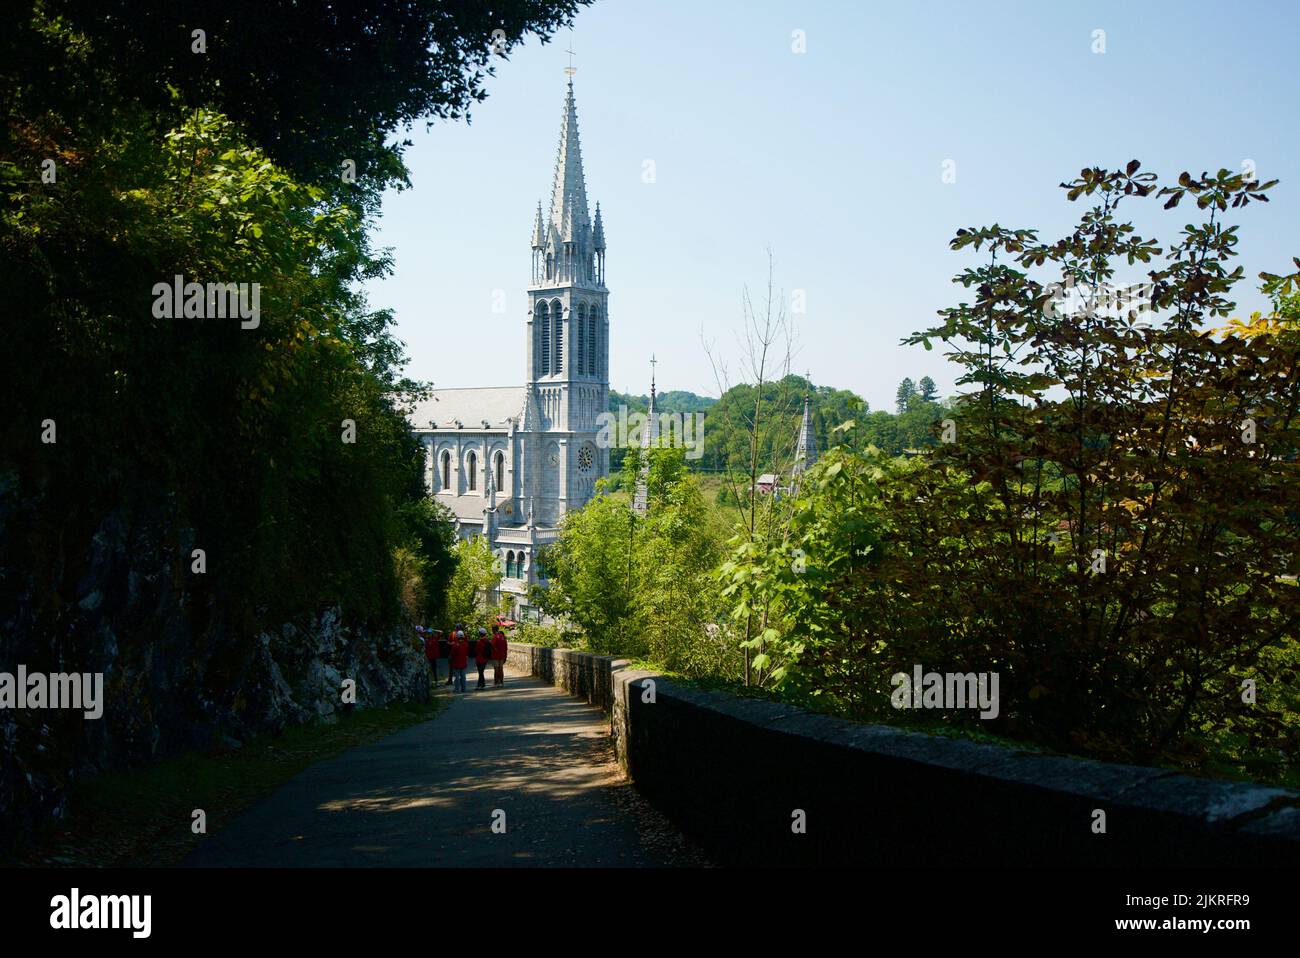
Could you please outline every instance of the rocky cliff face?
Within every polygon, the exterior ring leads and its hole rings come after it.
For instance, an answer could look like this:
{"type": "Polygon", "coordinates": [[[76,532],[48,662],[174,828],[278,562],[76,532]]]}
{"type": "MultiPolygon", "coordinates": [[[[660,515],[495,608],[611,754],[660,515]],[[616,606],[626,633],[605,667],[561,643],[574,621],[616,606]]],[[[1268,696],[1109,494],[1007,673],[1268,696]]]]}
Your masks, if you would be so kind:
{"type": "MultiPolygon", "coordinates": [[[[345,710],[429,699],[428,673],[412,628],[398,626],[380,631],[348,627],[335,607],[268,631],[236,626],[226,618],[219,584],[207,595],[195,594],[177,557],[190,555],[186,536],[166,533],[167,523],[132,521],[119,511],[100,523],[86,558],[61,556],[55,569],[0,568],[0,672],[14,673],[21,663],[30,672],[103,672],[103,716],[92,720],[73,710],[0,708],[0,855],[68,811],[68,790],[88,775],[155,761],[185,751],[236,747],[242,740],[304,722],[334,720],[345,710]],[[344,702],[343,687],[348,679],[355,681],[355,704],[344,702]],[[62,589],[39,588],[40,581],[65,583],[62,589]]],[[[0,495],[0,555],[22,551],[6,540],[6,509],[0,495]]]]}

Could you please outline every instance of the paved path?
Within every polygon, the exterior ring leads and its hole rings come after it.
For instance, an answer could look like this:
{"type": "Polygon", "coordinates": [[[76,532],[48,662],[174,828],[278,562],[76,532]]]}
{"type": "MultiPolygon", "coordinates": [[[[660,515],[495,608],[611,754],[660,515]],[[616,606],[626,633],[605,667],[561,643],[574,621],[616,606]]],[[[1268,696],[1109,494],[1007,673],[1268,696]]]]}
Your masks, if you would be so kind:
{"type": "Polygon", "coordinates": [[[357,866],[488,867],[530,865],[569,866],[636,866],[704,863],[626,783],[613,759],[606,715],[538,679],[507,670],[505,687],[480,691],[472,691],[477,677],[469,678],[470,692],[453,696],[448,708],[432,720],[312,766],[208,838],[184,863],[199,866],[357,866]],[[505,811],[506,833],[494,834],[491,826],[495,809],[505,811]]]}

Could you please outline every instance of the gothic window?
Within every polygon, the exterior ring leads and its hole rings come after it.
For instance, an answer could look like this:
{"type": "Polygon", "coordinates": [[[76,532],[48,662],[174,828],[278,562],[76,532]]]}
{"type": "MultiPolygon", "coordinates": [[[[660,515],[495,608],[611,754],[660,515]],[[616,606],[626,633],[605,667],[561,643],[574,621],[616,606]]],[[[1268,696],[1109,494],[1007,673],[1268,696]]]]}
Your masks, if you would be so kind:
{"type": "Polygon", "coordinates": [[[449,451],[444,450],[441,459],[441,473],[442,477],[441,488],[445,490],[451,488],[451,456],[449,451]]]}
{"type": "Polygon", "coordinates": [[[590,315],[587,339],[587,369],[589,374],[595,375],[598,371],[596,367],[596,348],[598,307],[593,306],[590,315]]]}
{"type": "Polygon", "coordinates": [[[504,490],[504,454],[498,451],[495,456],[495,484],[498,491],[504,490]]]}
{"type": "Polygon", "coordinates": [[[576,365],[576,373],[582,376],[586,367],[584,361],[584,341],[586,337],[586,321],[587,313],[585,304],[579,304],[577,311],[577,319],[574,329],[574,345],[576,365]]]}
{"type": "Polygon", "coordinates": [[[513,551],[506,551],[506,577],[511,578],[516,577],[515,562],[515,555],[513,551]]]}
{"type": "Polygon", "coordinates": [[[537,375],[544,376],[549,374],[550,366],[550,321],[548,307],[545,302],[538,302],[534,319],[535,334],[539,338],[535,346],[535,351],[537,355],[537,375]]]}
{"type": "Polygon", "coordinates": [[[554,351],[553,369],[556,374],[563,372],[564,367],[563,358],[563,308],[559,300],[554,300],[552,304],[552,316],[554,351]]]}
{"type": "Polygon", "coordinates": [[[603,351],[603,341],[604,331],[602,321],[602,312],[600,306],[593,306],[591,317],[594,329],[593,342],[595,350],[593,369],[598,376],[603,376],[606,372],[604,365],[605,359],[603,351]]]}
{"type": "Polygon", "coordinates": [[[553,254],[549,253],[546,256],[546,277],[548,280],[553,278],[554,272],[554,259],[553,254]]]}
{"type": "Polygon", "coordinates": [[[472,492],[476,490],[476,478],[477,458],[476,453],[471,451],[468,455],[466,462],[467,464],[467,489],[472,492]]]}

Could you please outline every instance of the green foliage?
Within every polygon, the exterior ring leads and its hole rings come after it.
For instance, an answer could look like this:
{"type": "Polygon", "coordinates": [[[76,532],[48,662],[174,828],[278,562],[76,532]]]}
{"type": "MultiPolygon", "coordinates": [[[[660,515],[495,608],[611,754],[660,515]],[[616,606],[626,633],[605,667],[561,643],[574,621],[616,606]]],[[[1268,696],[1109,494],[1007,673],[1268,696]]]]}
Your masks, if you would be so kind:
{"type": "Polygon", "coordinates": [[[827,446],[837,444],[847,449],[863,452],[873,447],[891,456],[897,456],[937,444],[940,422],[952,414],[952,405],[948,403],[924,401],[919,394],[911,396],[906,412],[895,414],[884,411],[871,412],[840,422],[831,432],[827,446]]]}
{"type": "MultiPolygon", "coordinates": [[[[86,652],[66,646],[67,597],[75,597],[98,531],[110,519],[131,544],[160,543],[162,575],[170,580],[196,637],[224,618],[240,642],[253,642],[259,630],[339,604],[351,622],[390,623],[404,616],[403,598],[436,616],[452,573],[446,529],[422,505],[420,452],[393,397],[410,393],[389,312],[369,309],[359,285],[389,271],[387,255],[371,249],[367,231],[386,187],[406,183],[397,129],[419,116],[459,117],[482,96],[494,29],[504,30],[508,50],[528,32],[548,34],[569,20],[578,3],[566,1],[443,6],[361,1],[341,17],[309,12],[289,0],[228,4],[217,14],[208,3],[52,0],[18,7],[0,34],[0,249],[0,288],[6,289],[9,339],[0,360],[2,514],[0,601],[35,609],[20,634],[0,637],[6,659],[37,649],[57,659],[86,652]],[[251,329],[238,320],[155,317],[156,283],[191,282],[258,284],[260,317],[251,329]],[[190,547],[207,552],[208,574],[186,575],[190,547]],[[195,27],[207,30],[208,53],[190,51],[195,27]],[[40,443],[42,421],[57,423],[58,444],[40,443]],[[341,176],[344,159],[356,160],[355,182],[341,176]],[[55,182],[40,177],[46,159],[55,161],[55,182]],[[345,420],[354,426],[356,442],[343,442],[345,420]]],[[[123,625],[138,659],[163,623],[123,625]]],[[[97,570],[124,579],[127,569],[97,570]]]]}
{"type": "Polygon", "coordinates": [[[522,622],[512,630],[512,640],[521,643],[550,648],[580,649],[585,647],[580,634],[562,629],[554,625],[549,625],[533,622],[522,622]]]}
{"type": "MultiPolygon", "coordinates": [[[[668,667],[686,672],[706,672],[719,668],[727,649],[709,637],[707,626],[717,620],[717,597],[710,587],[712,571],[719,558],[719,537],[695,478],[687,472],[682,449],[654,449],[643,453],[648,461],[648,515],[635,514],[625,499],[602,494],[564,519],[560,539],[546,551],[548,585],[534,590],[532,598],[542,609],[579,629],[588,649],[600,653],[650,657],[668,667]]],[[[633,449],[626,462],[624,485],[634,488],[642,451],[633,449]]]]}
{"type": "MultiPolygon", "coordinates": [[[[1276,780],[1293,773],[1300,728],[1290,687],[1298,670],[1295,631],[1300,612],[1295,542],[1300,513],[1300,484],[1294,480],[1300,401],[1300,334],[1291,322],[1297,305],[1280,292],[1275,316],[1208,334],[1207,321],[1232,311],[1228,294],[1243,272],[1226,268],[1239,239],[1219,215],[1252,202],[1268,187],[1229,173],[1180,179],[1165,208],[1193,195],[1209,219],[1185,227],[1166,253],[1115,217],[1117,205],[1155,194],[1155,179],[1133,162],[1124,171],[1085,170],[1066,190],[1096,200],[1069,235],[1043,244],[1032,230],[960,229],[952,247],[987,251],[987,261],[958,275],[974,298],[942,313],[943,323],[908,340],[949,342],[968,391],[953,411],[958,437],[906,463],[870,455],[827,456],[795,503],[787,541],[764,547],[742,542],[724,572],[736,615],[768,618],[754,645],[791,695],[815,698],[853,717],[900,718],[889,706],[890,676],[918,664],[939,672],[999,672],[1001,713],[982,730],[1112,759],[1209,767],[1222,763],[1276,780]],[[1119,262],[1152,264],[1152,315],[1097,305],[1119,262]],[[1045,266],[1084,291],[1083,303],[1066,306],[1028,270],[1045,266]],[[1268,693],[1244,706],[1240,686],[1249,677],[1268,693]],[[807,572],[791,574],[792,549],[806,553],[807,572]],[[845,529],[820,519],[843,514],[845,529]]],[[[931,715],[930,721],[975,726],[972,712],[931,715]]],[[[1281,289],[1286,279],[1266,277],[1267,289],[1281,289]]]]}
{"type": "Polygon", "coordinates": [[[896,393],[896,400],[897,410],[900,414],[905,412],[908,408],[913,398],[917,396],[915,384],[911,378],[904,378],[901,382],[896,393]]]}
{"type": "Polygon", "coordinates": [[[468,637],[474,635],[479,627],[490,628],[493,619],[506,610],[498,589],[502,576],[499,559],[482,536],[457,541],[453,550],[455,567],[447,592],[446,615],[450,623],[463,623],[468,637]]]}
{"type": "Polygon", "coordinates": [[[564,516],[561,537],[545,551],[546,585],[532,587],[529,600],[551,615],[568,621],[583,633],[592,649],[604,652],[622,651],[622,647],[631,637],[632,609],[636,587],[634,558],[636,517],[625,501],[599,494],[581,510],[564,516]]]}
{"type": "MultiPolygon", "coordinates": [[[[801,422],[805,394],[811,399],[814,431],[820,448],[826,449],[833,441],[832,430],[841,423],[863,414],[866,403],[850,391],[814,386],[804,377],[789,375],[778,381],[765,384],[758,405],[759,424],[758,453],[759,472],[789,473],[801,422]]],[[[707,413],[705,423],[705,453],[695,465],[706,471],[749,475],[751,427],[755,414],[755,387],[751,384],[739,384],[730,388],[707,413]]]]}
{"type": "MultiPolygon", "coordinates": [[[[657,393],[656,407],[658,414],[692,415],[698,412],[706,412],[718,402],[714,399],[683,390],[670,390],[657,393]]],[[[638,396],[609,390],[608,411],[617,418],[625,408],[629,417],[634,413],[647,414],[649,403],[649,395],[638,396]]],[[[624,457],[628,450],[620,446],[611,447],[610,468],[612,473],[618,473],[623,469],[624,457]]],[[[688,467],[695,467],[699,461],[688,461],[688,467]]]]}
{"type": "Polygon", "coordinates": [[[0,39],[0,77],[20,116],[40,119],[67,118],[69,131],[113,125],[119,103],[128,98],[169,128],[177,125],[185,108],[202,104],[230,118],[278,166],[302,181],[338,184],[342,160],[355,159],[359,180],[406,181],[400,158],[404,145],[391,135],[419,120],[468,118],[471,106],[485,99],[484,80],[494,74],[498,31],[500,55],[509,55],[531,32],[544,40],[568,24],[586,0],[501,0],[491,5],[353,0],[344,14],[285,0],[44,0],[10,15],[0,39]],[[194,53],[192,32],[197,26],[206,32],[207,52],[194,53]]]}
{"type": "Polygon", "coordinates": [[[398,511],[406,545],[398,548],[399,564],[399,579],[403,584],[403,602],[414,619],[435,627],[447,619],[447,597],[457,566],[455,547],[456,535],[450,511],[442,504],[422,495],[402,504],[398,511]]]}
{"type": "Polygon", "coordinates": [[[854,712],[853,703],[874,689],[861,684],[861,674],[839,674],[837,683],[808,681],[808,675],[824,676],[832,667],[832,658],[845,654],[835,648],[843,635],[861,632],[863,608],[840,600],[840,582],[879,562],[881,533],[886,520],[880,504],[881,491],[891,476],[914,468],[872,449],[862,457],[834,447],[803,477],[798,494],[790,504],[788,524],[780,541],[735,539],[731,556],[717,569],[723,598],[730,603],[732,618],[741,629],[747,620],[760,622],[748,644],[754,653],[753,664],[760,685],[780,686],[787,697],[802,698],[830,693],[830,706],[854,712]],[[814,662],[809,671],[794,671],[791,682],[785,679],[805,654],[814,662]]]}

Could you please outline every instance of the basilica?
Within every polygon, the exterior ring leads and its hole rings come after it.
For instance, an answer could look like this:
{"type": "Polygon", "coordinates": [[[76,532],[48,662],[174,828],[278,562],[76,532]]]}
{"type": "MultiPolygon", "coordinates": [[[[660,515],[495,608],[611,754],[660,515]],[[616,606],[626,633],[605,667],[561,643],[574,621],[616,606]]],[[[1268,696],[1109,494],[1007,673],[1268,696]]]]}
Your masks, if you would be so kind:
{"type": "Polygon", "coordinates": [[[408,413],[411,428],[425,448],[426,481],[431,497],[450,508],[462,539],[482,534],[497,555],[503,575],[500,592],[512,596],[516,617],[532,618],[535,612],[526,603],[527,586],[545,580],[539,552],[557,537],[560,519],[592,498],[596,481],[609,473],[609,449],[598,441],[601,414],[609,405],[609,320],[605,265],[606,243],[599,205],[589,214],[571,77],[565,99],[549,209],[538,206],[532,230],[532,271],[524,333],[524,384],[520,386],[436,390],[408,413]]]}

